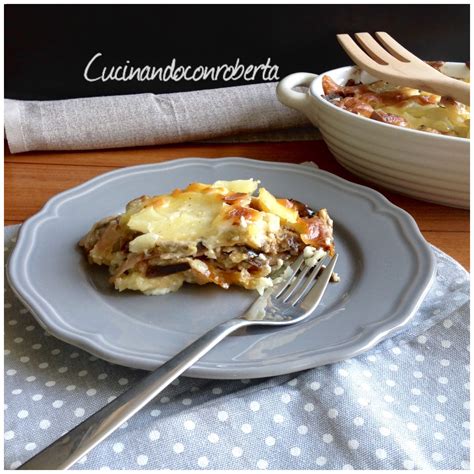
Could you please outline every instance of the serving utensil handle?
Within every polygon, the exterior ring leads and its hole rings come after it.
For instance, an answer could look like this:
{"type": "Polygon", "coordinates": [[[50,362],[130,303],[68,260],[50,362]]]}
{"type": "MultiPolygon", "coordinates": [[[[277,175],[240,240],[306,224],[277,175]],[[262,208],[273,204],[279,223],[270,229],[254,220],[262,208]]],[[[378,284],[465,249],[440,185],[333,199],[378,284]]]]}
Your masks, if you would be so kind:
{"type": "Polygon", "coordinates": [[[67,469],[80,459],[158,395],[174,380],[208,352],[225,337],[239,328],[251,324],[251,322],[243,319],[232,319],[217,326],[195,341],[153,372],[146,376],[142,380],[66,434],[19,467],[20,470],[58,470],[67,469]]]}
{"type": "Polygon", "coordinates": [[[470,106],[470,84],[460,80],[451,78],[443,75],[442,77],[437,76],[435,81],[429,83],[433,92],[442,95],[451,96],[456,100],[466,105],[470,106]]]}

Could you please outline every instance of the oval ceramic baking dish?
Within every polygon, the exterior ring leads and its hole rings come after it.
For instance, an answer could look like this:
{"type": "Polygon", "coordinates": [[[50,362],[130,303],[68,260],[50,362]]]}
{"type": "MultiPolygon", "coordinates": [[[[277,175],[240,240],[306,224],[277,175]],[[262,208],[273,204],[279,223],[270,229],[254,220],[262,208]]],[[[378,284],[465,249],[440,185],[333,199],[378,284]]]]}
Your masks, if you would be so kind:
{"type": "MultiPolygon", "coordinates": [[[[327,145],[340,164],[353,173],[371,182],[406,195],[423,200],[454,207],[469,208],[469,159],[470,139],[441,135],[395,126],[357,115],[334,105],[323,97],[322,77],[327,74],[338,84],[343,85],[350,79],[364,83],[372,82],[378,80],[354,66],[349,66],[326,72],[318,76],[310,73],[295,73],[283,79],[277,87],[278,98],[283,104],[303,112],[320,131],[327,145]],[[292,89],[299,86],[308,86],[307,92],[300,92],[292,89]]],[[[469,77],[469,68],[461,63],[446,63],[441,68],[442,72],[453,77],[464,78],[469,77]]]]}

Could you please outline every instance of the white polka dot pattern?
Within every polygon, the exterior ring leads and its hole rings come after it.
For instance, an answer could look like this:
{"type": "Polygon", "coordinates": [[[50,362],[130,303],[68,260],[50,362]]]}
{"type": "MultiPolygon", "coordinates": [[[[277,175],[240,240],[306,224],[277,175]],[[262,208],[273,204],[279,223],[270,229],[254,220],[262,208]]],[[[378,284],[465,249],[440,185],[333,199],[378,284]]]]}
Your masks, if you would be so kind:
{"type": "MultiPolygon", "coordinates": [[[[438,279],[413,320],[403,332],[383,342],[368,353],[347,361],[294,374],[266,379],[214,381],[180,377],[157,398],[74,466],[78,470],[139,470],[144,469],[219,470],[322,469],[334,470],[371,469],[469,469],[469,425],[468,281],[465,273],[446,256],[433,248],[439,264],[438,279]]],[[[110,364],[45,334],[33,317],[6,286],[5,298],[5,422],[4,427],[5,469],[14,469],[142,378],[144,372],[110,364]]]]}

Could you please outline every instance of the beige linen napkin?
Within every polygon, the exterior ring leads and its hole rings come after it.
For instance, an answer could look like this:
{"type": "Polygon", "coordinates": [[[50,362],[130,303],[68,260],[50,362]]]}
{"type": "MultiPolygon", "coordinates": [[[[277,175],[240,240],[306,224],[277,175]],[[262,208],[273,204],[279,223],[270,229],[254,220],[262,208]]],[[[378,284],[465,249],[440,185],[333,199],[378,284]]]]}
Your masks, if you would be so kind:
{"type": "Polygon", "coordinates": [[[34,150],[78,150],[141,146],[211,139],[240,134],[265,132],[310,125],[305,115],[281,105],[276,96],[276,83],[259,84],[179,93],[156,95],[150,93],[49,101],[26,101],[5,99],[5,127],[9,148],[13,154],[34,150]]]}

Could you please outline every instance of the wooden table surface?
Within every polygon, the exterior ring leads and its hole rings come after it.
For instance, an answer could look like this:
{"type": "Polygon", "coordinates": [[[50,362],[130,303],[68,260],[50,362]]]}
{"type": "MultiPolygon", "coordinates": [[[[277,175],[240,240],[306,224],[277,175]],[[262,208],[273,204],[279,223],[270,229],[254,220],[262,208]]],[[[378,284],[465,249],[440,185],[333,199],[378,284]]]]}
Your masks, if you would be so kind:
{"type": "MultiPolygon", "coordinates": [[[[311,160],[321,168],[351,181],[362,184],[368,184],[347,171],[338,164],[327,149],[323,141],[300,141],[302,142],[232,143],[210,144],[199,143],[106,150],[59,152],[31,152],[13,155],[6,151],[5,162],[5,225],[20,223],[35,213],[54,195],[98,175],[120,167],[149,163],[159,162],[186,157],[205,157],[214,158],[230,156],[240,156],[262,160],[299,163],[311,160]]],[[[469,271],[469,211],[427,203],[413,199],[370,185],[386,196],[391,202],[407,211],[413,216],[426,239],[461,263],[469,271]]]]}

